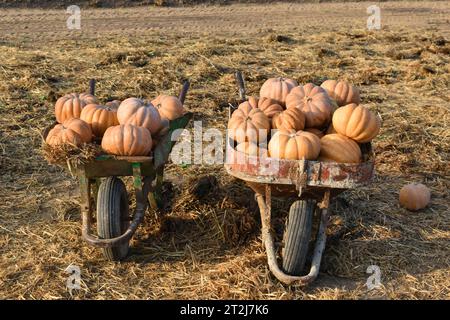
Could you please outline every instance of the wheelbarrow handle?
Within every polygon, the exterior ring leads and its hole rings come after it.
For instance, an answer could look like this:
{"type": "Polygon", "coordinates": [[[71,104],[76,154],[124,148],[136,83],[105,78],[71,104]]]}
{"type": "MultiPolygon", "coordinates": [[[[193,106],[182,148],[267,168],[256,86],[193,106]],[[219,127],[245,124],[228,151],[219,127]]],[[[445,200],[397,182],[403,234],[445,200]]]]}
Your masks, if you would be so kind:
{"type": "Polygon", "coordinates": [[[235,74],[235,75],[239,89],[239,95],[241,102],[246,100],[246,92],[244,79],[242,74],[241,71],[237,71],[235,74]]]}
{"type": "Polygon", "coordinates": [[[183,84],[179,97],[179,99],[184,105],[185,98],[190,86],[190,84],[189,80],[186,80],[183,84]]]}

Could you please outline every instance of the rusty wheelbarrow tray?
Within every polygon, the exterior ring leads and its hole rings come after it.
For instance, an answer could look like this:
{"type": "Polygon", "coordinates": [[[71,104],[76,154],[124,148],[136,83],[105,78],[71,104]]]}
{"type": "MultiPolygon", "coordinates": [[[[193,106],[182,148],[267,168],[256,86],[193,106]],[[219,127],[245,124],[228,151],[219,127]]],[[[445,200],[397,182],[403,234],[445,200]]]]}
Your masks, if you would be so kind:
{"type": "MultiPolygon", "coordinates": [[[[259,207],[262,224],[262,238],[266,251],[269,268],[276,278],[286,284],[296,283],[305,285],[313,281],[318,276],[320,265],[326,242],[326,230],[330,214],[329,207],[331,198],[348,189],[357,188],[370,183],[374,174],[374,156],[372,152],[370,143],[361,146],[364,157],[364,162],[356,164],[349,164],[301,160],[288,160],[250,156],[235,150],[232,140],[227,139],[226,155],[227,159],[225,166],[226,171],[231,175],[246,182],[249,187],[253,189],[259,207]],[[289,273],[278,265],[271,225],[271,196],[294,197],[298,198],[291,206],[289,218],[298,221],[300,215],[309,214],[311,219],[314,210],[320,210],[319,226],[315,244],[311,266],[308,274],[302,276],[298,270],[289,273]],[[313,203],[310,207],[308,203],[313,203]]],[[[297,266],[302,269],[306,256],[311,230],[296,229],[292,232],[299,232],[304,234],[297,234],[295,239],[302,239],[299,244],[294,242],[294,246],[303,246],[302,255],[303,262],[293,261],[287,261],[288,266],[297,266]]],[[[241,100],[245,100],[245,91],[242,76],[238,71],[237,76],[240,89],[241,100]]],[[[285,235],[289,229],[289,223],[285,235]]],[[[296,236],[291,232],[290,236],[296,236]]]]}
{"type": "MultiPolygon", "coordinates": [[[[78,179],[80,188],[82,223],[82,238],[89,244],[101,248],[105,257],[110,260],[120,260],[127,255],[129,248],[129,242],[143,219],[148,206],[155,210],[161,205],[164,167],[175,142],[171,140],[172,134],[175,130],[185,128],[194,114],[188,112],[181,117],[169,122],[169,129],[165,135],[161,137],[156,147],[149,156],[136,156],[132,157],[124,156],[101,155],[92,161],[73,169],[78,179]],[[132,219],[128,214],[128,196],[125,186],[119,177],[133,176],[133,184],[136,201],[136,207],[132,219]],[[95,220],[93,211],[97,211],[97,227],[98,235],[94,235],[92,231],[92,225],[95,220]]],[[[187,80],[183,85],[179,98],[184,103],[185,97],[189,88],[189,83],[187,80]]],[[[90,93],[94,95],[95,82],[90,80],[90,93]]],[[[45,139],[51,127],[48,127],[42,134],[45,139]]]]}

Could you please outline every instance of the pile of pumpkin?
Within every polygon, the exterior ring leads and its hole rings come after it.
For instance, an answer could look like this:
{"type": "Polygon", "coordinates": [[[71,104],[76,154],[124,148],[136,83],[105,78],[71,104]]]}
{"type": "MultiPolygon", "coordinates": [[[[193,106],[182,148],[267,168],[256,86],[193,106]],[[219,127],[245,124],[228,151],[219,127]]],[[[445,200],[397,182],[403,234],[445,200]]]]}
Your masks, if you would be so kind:
{"type": "Polygon", "coordinates": [[[247,101],[240,104],[230,117],[228,125],[229,134],[237,142],[236,150],[254,156],[268,156],[274,158],[296,160],[311,160],[328,161],[342,163],[358,163],[362,161],[362,155],[360,144],[370,142],[379,132],[381,123],[379,117],[373,113],[366,107],[360,104],[360,94],[357,88],[345,81],[327,80],[319,86],[311,83],[300,85],[294,80],[285,78],[270,78],[261,86],[259,99],[251,96],[247,101]]]}
{"type": "Polygon", "coordinates": [[[58,124],[50,130],[46,138],[46,143],[53,147],[68,144],[80,147],[85,143],[89,143],[93,141],[101,141],[101,147],[108,154],[124,156],[147,156],[156,145],[159,139],[169,131],[169,121],[181,117],[184,112],[183,104],[176,96],[160,95],[151,102],[136,98],[129,98],[122,101],[114,100],[103,105],[99,103],[96,97],[90,94],[80,94],[72,93],[59,98],[55,105],[55,114],[58,124]]]}

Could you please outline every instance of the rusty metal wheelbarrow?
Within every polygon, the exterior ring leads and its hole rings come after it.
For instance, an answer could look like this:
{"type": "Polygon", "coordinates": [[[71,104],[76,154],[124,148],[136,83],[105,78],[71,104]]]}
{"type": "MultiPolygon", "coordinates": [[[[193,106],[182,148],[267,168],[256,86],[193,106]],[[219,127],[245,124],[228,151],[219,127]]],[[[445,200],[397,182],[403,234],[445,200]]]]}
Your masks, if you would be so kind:
{"type": "MultiPolygon", "coordinates": [[[[374,173],[374,163],[370,144],[360,145],[364,155],[364,162],[357,164],[348,164],[301,160],[288,160],[250,156],[235,150],[232,139],[227,139],[227,161],[225,165],[226,171],[231,175],[246,182],[249,187],[253,189],[259,207],[262,224],[262,239],[266,251],[269,269],[278,280],[286,284],[296,283],[305,285],[315,280],[318,275],[322,256],[324,251],[326,240],[326,230],[330,214],[329,205],[332,198],[343,191],[361,186],[370,183],[374,173]],[[277,263],[277,254],[271,228],[271,196],[290,197],[295,199],[290,208],[283,239],[284,247],[282,251],[282,269],[277,263]],[[309,243],[312,238],[313,219],[315,212],[319,218],[319,225],[314,248],[311,266],[308,274],[302,275],[309,248],[309,243]]],[[[245,100],[245,89],[242,75],[238,72],[236,76],[238,81],[241,101],[245,100]]]]}
{"type": "MultiPolygon", "coordinates": [[[[149,205],[155,210],[162,205],[162,198],[161,194],[163,180],[164,166],[175,143],[171,138],[173,132],[178,129],[185,128],[192,117],[192,113],[186,113],[181,117],[169,122],[169,130],[160,140],[150,156],[124,156],[100,155],[94,160],[74,169],[78,178],[81,198],[82,230],[82,238],[89,244],[101,248],[106,259],[113,261],[123,259],[129,252],[129,242],[140,224],[149,205]],[[119,177],[132,176],[136,203],[135,214],[131,218],[129,214],[128,194],[124,183],[119,177]],[[97,230],[97,235],[92,234],[93,221],[96,220],[97,230]],[[96,204],[96,219],[93,213],[96,204]]],[[[189,87],[189,82],[185,81],[179,97],[183,104],[189,87]]],[[[95,82],[91,80],[90,85],[90,93],[94,95],[95,82]]],[[[45,140],[49,127],[42,133],[45,140]]]]}

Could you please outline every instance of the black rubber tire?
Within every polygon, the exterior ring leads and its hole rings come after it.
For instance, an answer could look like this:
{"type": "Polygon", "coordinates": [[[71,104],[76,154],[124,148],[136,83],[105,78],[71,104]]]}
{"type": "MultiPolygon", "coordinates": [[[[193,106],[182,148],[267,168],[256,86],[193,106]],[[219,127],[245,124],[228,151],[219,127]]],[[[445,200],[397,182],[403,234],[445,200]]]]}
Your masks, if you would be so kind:
{"type": "MultiPolygon", "coordinates": [[[[129,215],[128,196],[125,185],[120,178],[113,177],[108,177],[101,183],[98,191],[97,206],[97,232],[99,237],[103,239],[109,239],[117,237],[123,234],[127,229],[129,225],[129,215]]],[[[102,251],[105,258],[111,261],[117,261],[122,259],[127,256],[129,249],[129,242],[126,242],[118,246],[107,248],[102,248],[102,251]]]]}
{"type": "Polygon", "coordinates": [[[311,235],[313,216],[316,206],[316,202],[313,200],[297,200],[291,205],[283,239],[284,247],[282,252],[283,264],[283,269],[287,274],[295,276],[300,276],[305,264],[306,258],[308,252],[311,235]]]}

